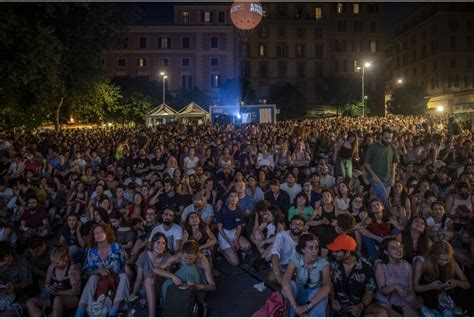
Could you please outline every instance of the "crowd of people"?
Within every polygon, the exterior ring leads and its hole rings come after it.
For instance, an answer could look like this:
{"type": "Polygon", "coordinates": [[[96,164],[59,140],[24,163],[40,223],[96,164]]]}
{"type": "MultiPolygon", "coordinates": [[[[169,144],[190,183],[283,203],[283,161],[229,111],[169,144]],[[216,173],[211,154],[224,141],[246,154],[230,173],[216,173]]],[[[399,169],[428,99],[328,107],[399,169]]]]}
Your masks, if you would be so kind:
{"type": "Polygon", "coordinates": [[[255,268],[268,268],[267,280],[279,288],[290,305],[289,316],[454,316],[474,313],[467,296],[472,296],[471,282],[474,278],[474,157],[471,122],[457,124],[451,119],[392,115],[382,118],[339,118],[228,126],[170,124],[154,127],[78,129],[59,131],[0,131],[0,312],[2,316],[115,316],[132,313],[141,305],[149,316],[167,315],[167,308],[188,290],[201,306],[206,304],[206,295],[227,287],[216,287],[217,258],[235,266],[251,263],[255,268]]]}

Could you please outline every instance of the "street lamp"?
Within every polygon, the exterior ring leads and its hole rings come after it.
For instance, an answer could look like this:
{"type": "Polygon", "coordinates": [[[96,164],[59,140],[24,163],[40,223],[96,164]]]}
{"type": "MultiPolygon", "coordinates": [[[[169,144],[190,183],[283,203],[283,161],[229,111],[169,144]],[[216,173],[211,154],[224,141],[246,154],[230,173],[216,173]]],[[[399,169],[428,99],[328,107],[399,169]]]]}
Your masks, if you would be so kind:
{"type": "Polygon", "coordinates": [[[167,76],[165,72],[160,72],[161,78],[162,76],[163,90],[163,104],[165,104],[165,81],[167,78],[167,76]]]}
{"type": "Polygon", "coordinates": [[[401,85],[401,83],[402,85],[404,81],[403,80],[403,79],[398,79],[397,82],[397,84],[401,85]]]}
{"type": "Polygon", "coordinates": [[[365,72],[365,68],[369,68],[371,67],[371,63],[369,62],[365,62],[362,67],[357,67],[358,72],[359,71],[361,70],[361,98],[363,105],[363,117],[365,117],[366,102],[367,98],[365,95],[365,85],[364,80],[365,72]]]}

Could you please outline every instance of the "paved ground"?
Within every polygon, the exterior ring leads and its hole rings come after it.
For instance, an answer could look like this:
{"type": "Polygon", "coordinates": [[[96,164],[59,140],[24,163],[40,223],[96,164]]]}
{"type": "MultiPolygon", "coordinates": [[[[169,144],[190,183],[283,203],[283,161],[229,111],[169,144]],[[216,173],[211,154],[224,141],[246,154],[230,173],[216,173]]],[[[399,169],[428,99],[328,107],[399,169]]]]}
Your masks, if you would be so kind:
{"type": "Polygon", "coordinates": [[[215,268],[221,273],[216,278],[216,284],[217,288],[216,292],[212,293],[207,299],[209,306],[209,316],[217,317],[244,316],[250,316],[264,304],[267,297],[274,291],[271,287],[267,287],[264,291],[260,292],[254,287],[254,285],[265,281],[266,274],[268,273],[269,269],[257,271],[252,267],[250,263],[239,267],[235,267],[222,260],[216,262],[215,268]]]}

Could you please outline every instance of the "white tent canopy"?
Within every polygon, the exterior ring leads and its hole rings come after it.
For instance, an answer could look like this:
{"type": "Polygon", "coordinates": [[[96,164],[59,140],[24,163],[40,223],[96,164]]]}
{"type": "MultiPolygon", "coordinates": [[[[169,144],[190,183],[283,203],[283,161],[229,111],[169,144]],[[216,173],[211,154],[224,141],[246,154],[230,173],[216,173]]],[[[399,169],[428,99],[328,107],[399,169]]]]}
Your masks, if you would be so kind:
{"type": "Polygon", "coordinates": [[[204,122],[209,119],[210,115],[209,112],[206,111],[197,104],[194,102],[192,102],[179,111],[178,116],[181,119],[185,119],[189,120],[194,119],[200,119],[204,122]]]}
{"type": "Polygon", "coordinates": [[[175,121],[177,117],[178,113],[176,111],[166,104],[162,104],[152,110],[145,115],[146,125],[149,126],[154,126],[157,124],[163,124],[175,121]]]}

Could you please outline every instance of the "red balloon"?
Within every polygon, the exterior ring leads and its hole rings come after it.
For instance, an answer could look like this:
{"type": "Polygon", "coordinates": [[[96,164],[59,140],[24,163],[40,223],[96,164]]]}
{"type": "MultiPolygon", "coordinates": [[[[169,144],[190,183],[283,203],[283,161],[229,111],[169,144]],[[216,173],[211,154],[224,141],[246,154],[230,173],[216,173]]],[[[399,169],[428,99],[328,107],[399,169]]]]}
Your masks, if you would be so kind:
{"type": "Polygon", "coordinates": [[[240,0],[233,3],[230,13],[231,19],[233,23],[238,29],[245,30],[250,30],[256,27],[260,22],[262,18],[263,14],[263,9],[261,4],[257,1],[250,1],[240,0]]]}

